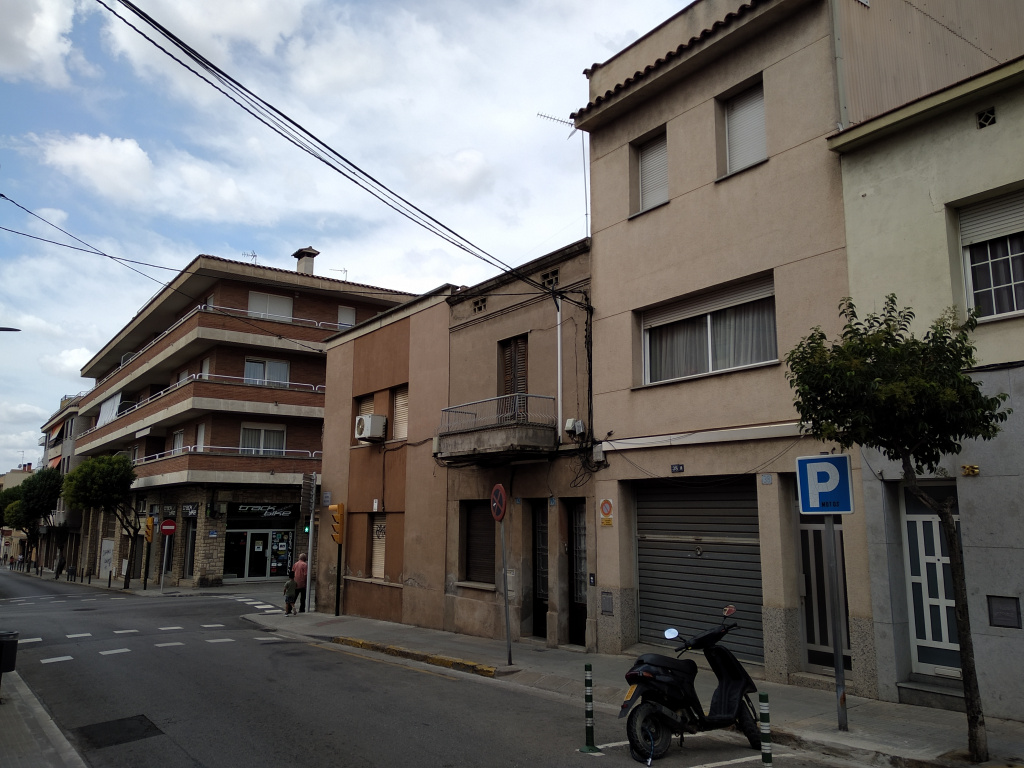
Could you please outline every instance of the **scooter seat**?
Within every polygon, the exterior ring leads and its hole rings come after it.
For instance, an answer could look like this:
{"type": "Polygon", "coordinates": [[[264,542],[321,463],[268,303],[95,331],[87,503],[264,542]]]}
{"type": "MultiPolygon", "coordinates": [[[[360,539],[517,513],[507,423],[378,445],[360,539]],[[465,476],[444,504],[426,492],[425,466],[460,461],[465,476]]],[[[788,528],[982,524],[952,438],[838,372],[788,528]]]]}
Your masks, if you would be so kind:
{"type": "Polygon", "coordinates": [[[666,668],[691,676],[695,676],[697,672],[697,667],[695,662],[691,659],[680,659],[657,654],[644,654],[638,657],[637,662],[666,668]]]}

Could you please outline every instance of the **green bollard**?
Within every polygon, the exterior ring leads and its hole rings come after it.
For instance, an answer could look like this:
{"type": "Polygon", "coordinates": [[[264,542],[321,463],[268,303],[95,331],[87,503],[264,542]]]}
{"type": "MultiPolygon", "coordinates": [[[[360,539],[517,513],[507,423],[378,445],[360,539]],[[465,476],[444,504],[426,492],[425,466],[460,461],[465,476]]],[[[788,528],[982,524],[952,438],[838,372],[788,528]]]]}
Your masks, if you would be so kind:
{"type": "Polygon", "coordinates": [[[768,694],[765,692],[759,692],[760,723],[762,750],[762,766],[772,766],[772,753],[770,729],[769,704],[768,694]]]}
{"type": "Polygon", "coordinates": [[[585,712],[586,734],[586,745],[578,751],[584,753],[598,753],[601,751],[595,746],[594,733],[594,717],[592,683],[592,665],[588,662],[585,666],[585,712]]]}

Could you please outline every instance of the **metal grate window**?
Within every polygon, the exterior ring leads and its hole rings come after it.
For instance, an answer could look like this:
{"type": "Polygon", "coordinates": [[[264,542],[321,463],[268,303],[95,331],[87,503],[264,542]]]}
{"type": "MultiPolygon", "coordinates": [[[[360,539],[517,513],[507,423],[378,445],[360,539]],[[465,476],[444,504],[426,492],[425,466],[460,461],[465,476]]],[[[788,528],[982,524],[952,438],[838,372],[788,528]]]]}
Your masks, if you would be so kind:
{"type": "Polygon", "coordinates": [[[409,395],[408,384],[394,390],[393,440],[407,439],[408,435],[409,399],[409,395]]]}
{"type": "Polygon", "coordinates": [[[386,526],[386,513],[374,513],[371,517],[371,533],[372,539],[370,576],[375,579],[385,579],[386,526]]]}
{"type": "Polygon", "coordinates": [[[495,584],[495,522],[491,514],[487,501],[474,502],[466,509],[464,538],[465,548],[464,556],[466,580],[487,584],[495,584]]]}
{"type": "Polygon", "coordinates": [[[978,129],[982,129],[987,127],[996,123],[995,107],[991,107],[981,111],[976,114],[977,126],[978,129]]]}

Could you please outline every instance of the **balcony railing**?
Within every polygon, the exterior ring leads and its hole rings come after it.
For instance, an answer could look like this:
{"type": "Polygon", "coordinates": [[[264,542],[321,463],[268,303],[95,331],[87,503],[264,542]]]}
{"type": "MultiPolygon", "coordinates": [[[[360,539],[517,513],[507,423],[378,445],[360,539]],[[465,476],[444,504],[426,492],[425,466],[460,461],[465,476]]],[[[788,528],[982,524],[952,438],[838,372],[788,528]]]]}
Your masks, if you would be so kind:
{"type": "Polygon", "coordinates": [[[275,458],[318,459],[322,457],[322,452],[294,449],[270,449],[246,448],[231,446],[202,446],[192,445],[153,454],[133,460],[133,465],[138,466],[160,460],[188,454],[203,455],[241,456],[256,458],[275,458]]]}
{"type": "Polygon", "coordinates": [[[76,435],[76,440],[79,440],[100,428],[116,421],[129,414],[195,381],[217,382],[264,388],[272,388],[306,392],[321,393],[325,392],[325,385],[319,385],[291,382],[277,382],[249,377],[237,377],[211,374],[195,373],[148,397],[138,401],[127,401],[120,403],[117,415],[109,421],[95,426],[76,435]]]}
{"type": "Polygon", "coordinates": [[[554,397],[535,395],[520,393],[481,400],[447,408],[442,411],[442,418],[438,433],[442,435],[511,426],[531,426],[556,427],[556,403],[554,397]]]}
{"type": "Polygon", "coordinates": [[[136,357],[152,347],[158,344],[168,335],[199,312],[211,312],[236,317],[264,319],[305,327],[336,331],[351,327],[351,324],[343,324],[299,318],[278,316],[265,313],[258,313],[243,309],[204,304],[194,308],[143,347],[133,352],[125,353],[122,357],[120,365],[97,382],[93,389],[78,395],[80,397],[87,395],[102,385],[136,357]]]}

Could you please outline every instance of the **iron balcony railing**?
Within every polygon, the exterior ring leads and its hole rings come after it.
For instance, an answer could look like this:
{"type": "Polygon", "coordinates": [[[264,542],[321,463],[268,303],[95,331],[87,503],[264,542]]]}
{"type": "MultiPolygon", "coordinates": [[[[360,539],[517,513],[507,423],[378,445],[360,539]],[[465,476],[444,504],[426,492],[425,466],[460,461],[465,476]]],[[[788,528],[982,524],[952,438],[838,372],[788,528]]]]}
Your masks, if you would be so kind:
{"type": "Polygon", "coordinates": [[[191,374],[167,388],[139,401],[125,401],[120,403],[116,416],[103,424],[99,424],[74,436],[79,440],[100,428],[114,422],[131,413],[161,398],[194,381],[204,381],[283,389],[294,391],[321,393],[325,393],[325,385],[291,382],[279,382],[266,379],[250,377],[237,377],[212,374],[197,373],[191,374]]]}
{"type": "Polygon", "coordinates": [[[485,429],[524,425],[556,427],[556,403],[554,397],[520,393],[496,397],[450,407],[442,410],[442,420],[437,434],[442,435],[485,429]]]}
{"type": "MultiPolygon", "coordinates": [[[[173,449],[135,459],[132,462],[135,467],[159,460],[187,454],[237,456],[243,456],[257,458],[278,457],[302,459],[322,459],[322,452],[296,449],[258,448],[248,447],[192,445],[173,449]]],[[[120,452],[126,455],[128,452],[120,452]]]]}

